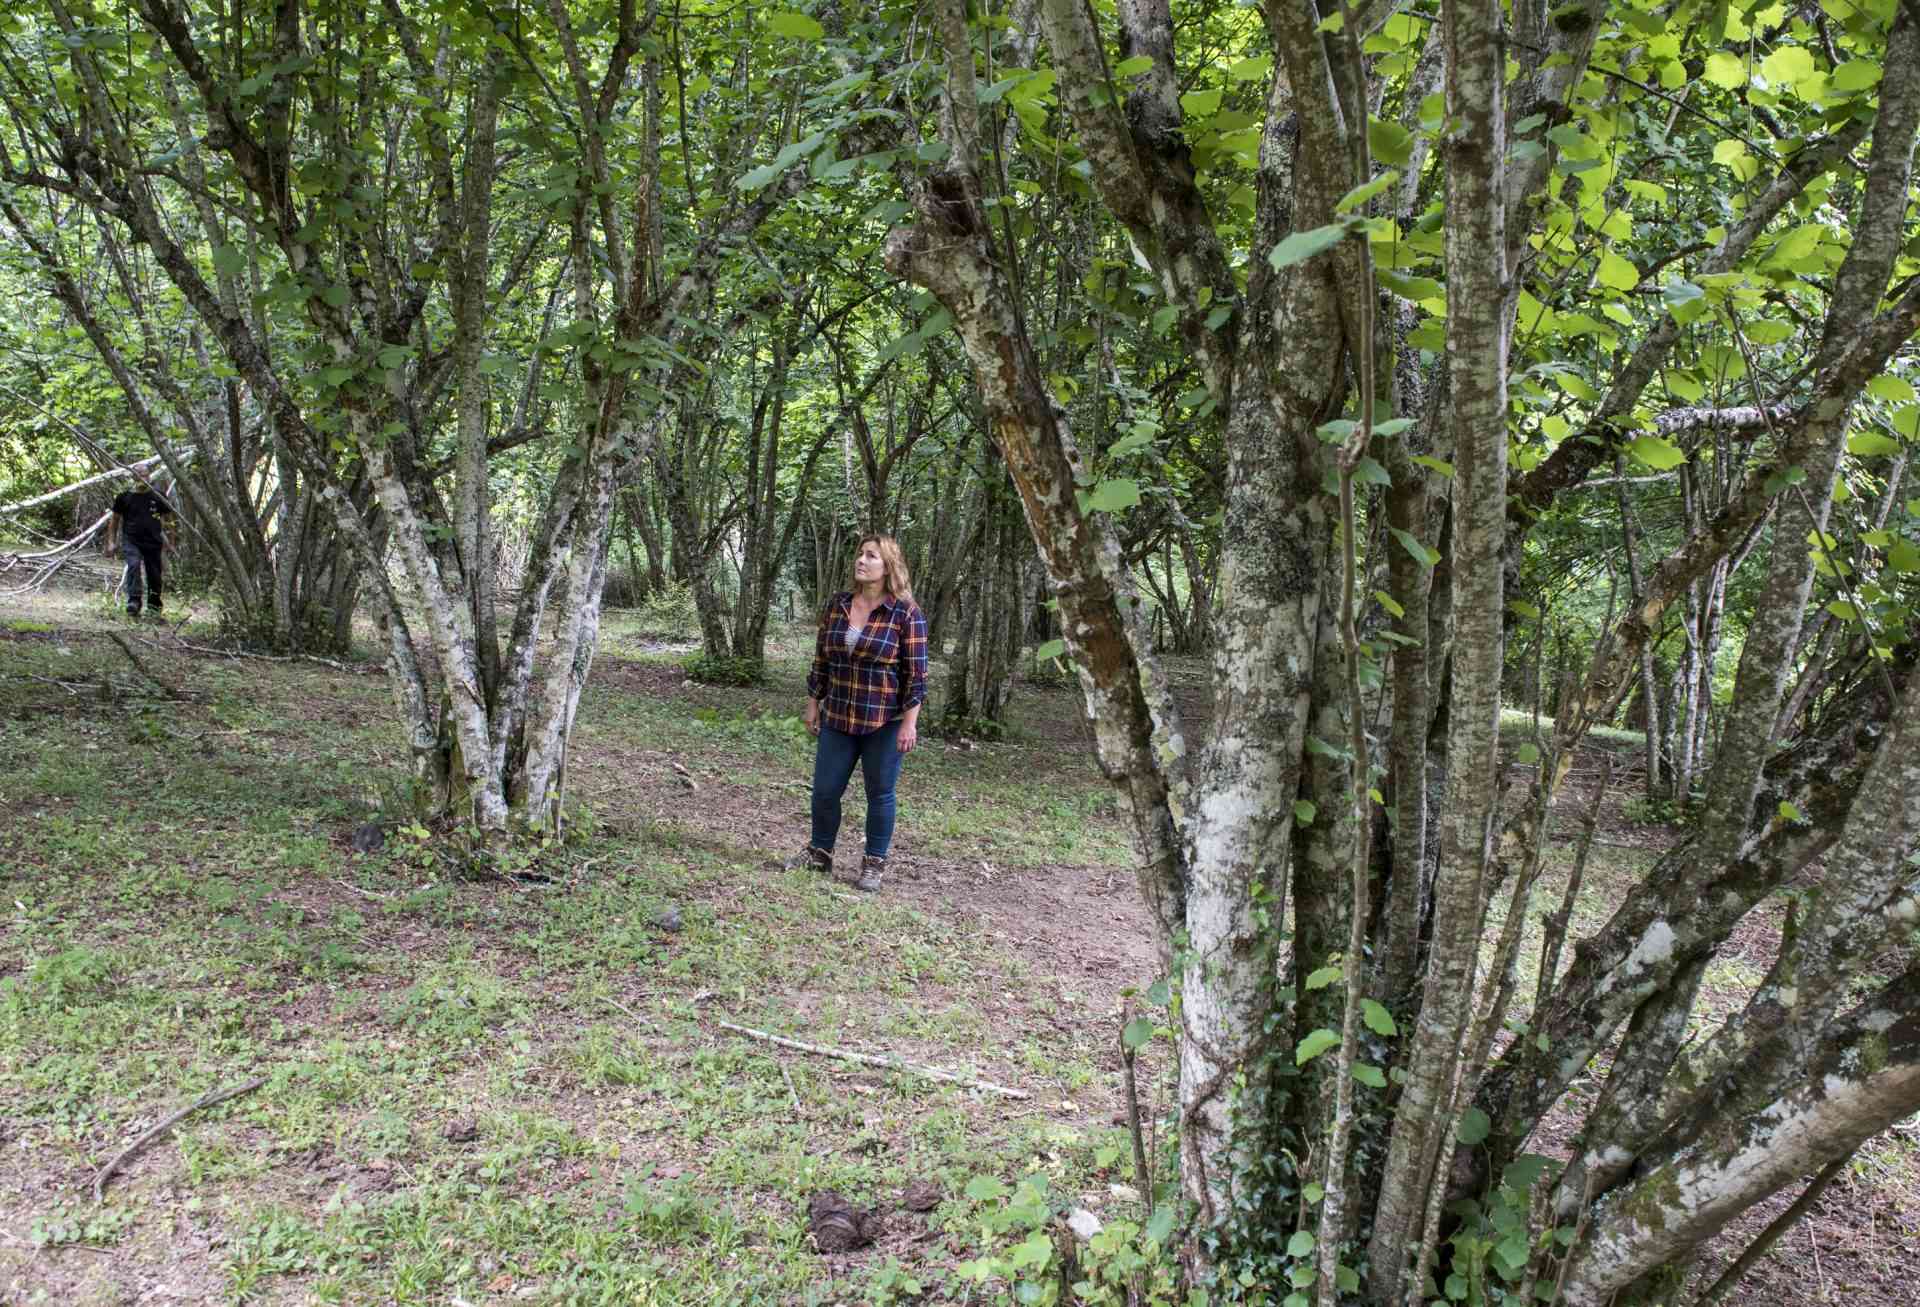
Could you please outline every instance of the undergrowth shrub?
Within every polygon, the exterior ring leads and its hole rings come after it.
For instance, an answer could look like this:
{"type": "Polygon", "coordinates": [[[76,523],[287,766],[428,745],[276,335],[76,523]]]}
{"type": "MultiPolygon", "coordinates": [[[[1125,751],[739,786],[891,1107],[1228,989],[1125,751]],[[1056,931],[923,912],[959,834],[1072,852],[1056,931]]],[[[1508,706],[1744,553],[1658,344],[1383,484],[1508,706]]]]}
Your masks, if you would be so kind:
{"type": "Polygon", "coordinates": [[[650,630],[680,633],[698,628],[698,613],[690,583],[670,582],[666,587],[646,596],[638,609],[644,628],[650,630]]]}
{"type": "Polygon", "coordinates": [[[734,688],[750,688],[762,686],[768,682],[764,660],[748,657],[716,657],[703,654],[686,661],[683,665],[690,679],[700,684],[734,688]]]}
{"type": "Polygon", "coordinates": [[[954,1267],[957,1278],[983,1288],[996,1281],[1010,1286],[1014,1301],[1039,1307],[1070,1303],[1104,1307],[1198,1307],[1208,1301],[1205,1292],[1180,1290],[1178,1264],[1169,1246],[1175,1232],[1175,1205],[1163,1202],[1143,1225],[1124,1219],[1108,1220],[1084,1243],[1067,1230],[1067,1203],[1049,1194],[1047,1176],[1035,1173],[1011,1189],[991,1176],[976,1176],[965,1188],[965,1195],[975,1203],[978,1239],[988,1252],[954,1267]]]}

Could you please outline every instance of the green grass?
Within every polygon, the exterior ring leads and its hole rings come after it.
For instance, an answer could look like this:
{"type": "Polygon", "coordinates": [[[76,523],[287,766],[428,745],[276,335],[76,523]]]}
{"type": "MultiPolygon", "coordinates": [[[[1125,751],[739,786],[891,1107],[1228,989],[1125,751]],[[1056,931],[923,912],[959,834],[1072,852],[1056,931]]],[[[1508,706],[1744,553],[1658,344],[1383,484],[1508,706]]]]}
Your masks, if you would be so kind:
{"type": "MultiPolygon", "coordinates": [[[[12,625],[0,685],[0,894],[11,928],[0,940],[0,1225],[32,1254],[0,1265],[0,1281],[50,1302],[116,1302],[115,1276],[141,1274],[231,1302],[888,1302],[981,1250],[968,1179],[1048,1174],[1058,1192],[1101,1191],[1120,1174],[1109,1013],[1064,997],[1048,966],[936,892],[870,897],[770,866],[804,802],[809,746],[793,717],[801,692],[800,642],[778,651],[768,688],[681,690],[671,655],[623,651],[642,639],[615,626],[576,734],[574,836],[537,862],[553,885],[462,878],[434,839],[396,827],[378,854],[354,855],[343,837],[404,789],[382,678],[274,662],[187,658],[156,644],[150,660],[189,691],[185,703],[157,699],[84,604],[51,600],[12,625]],[[854,1259],[823,1260],[805,1235],[805,1200],[821,1187],[888,1209],[906,1182],[933,1177],[951,1194],[933,1221],[895,1211],[884,1249],[854,1259]],[[889,1054],[1028,1089],[1018,1104],[875,1068],[797,1054],[719,1030],[721,1018],[803,1040],[889,1054]],[[102,1207],[82,1195],[94,1171],[146,1125],[208,1091],[264,1074],[260,1090],[194,1114],[115,1177],[102,1207]],[[670,907],[683,919],[675,934],[653,924],[670,907]]],[[[931,867],[991,865],[1000,879],[1064,864],[1124,878],[1132,856],[1118,812],[1083,750],[1059,746],[1076,706],[1065,689],[1034,701],[1035,731],[970,753],[932,741],[909,762],[901,835],[931,867]]]]}
{"type": "MultiPolygon", "coordinates": [[[[1601,725],[1593,727],[1581,741],[1584,747],[1622,753],[1647,747],[1645,732],[1601,725]]],[[[1532,711],[1524,708],[1504,707],[1501,712],[1500,726],[1502,737],[1510,743],[1531,738],[1534,722],[1532,711]]],[[[1555,718],[1544,713],[1539,720],[1539,727],[1543,740],[1549,737],[1555,726],[1555,718]]]]}
{"type": "MultiPolygon", "coordinates": [[[[811,744],[797,725],[807,633],[784,632],[763,687],[684,686],[684,639],[615,614],[582,710],[569,777],[571,835],[532,863],[551,883],[468,878],[434,835],[393,822],[378,854],[350,853],[344,836],[405,793],[384,681],[305,665],[152,655],[191,698],[162,701],[109,641],[91,607],[53,598],[0,632],[0,903],[10,923],[0,947],[0,1225],[29,1255],[0,1251],[0,1284],[49,1302],[113,1302],[126,1275],[183,1284],[222,1302],[879,1303],[956,1293],[952,1269],[994,1244],[987,1204],[963,1196],[970,1179],[1043,1177],[1054,1202],[1081,1202],[1131,1178],[1112,1053],[1117,989],[1149,979],[1047,953],[991,912],[1063,873],[1113,883],[1130,910],[1131,838],[1080,732],[1076,690],[1023,688],[1008,741],[974,748],[928,736],[903,773],[901,839],[927,879],[873,898],[773,865],[801,836],[811,744]],[[929,1220],[894,1212],[890,1238],[860,1258],[821,1258],[805,1235],[805,1200],[824,1187],[885,1207],[915,1179],[935,1179],[948,1197],[929,1220]],[[721,1030],[722,1019],[812,1043],[887,1053],[1029,1090],[1015,1103],[894,1072],[795,1053],[721,1030]],[[97,1209],[84,1192],[98,1166],[170,1108],[261,1074],[262,1089],[194,1115],[128,1166],[97,1209]]],[[[1660,832],[1612,833],[1593,857],[1573,934],[1591,931],[1656,858],[1660,832]]],[[[1753,984],[1765,959],[1734,958],[1708,975],[1709,998],[1723,1011],[1753,984]]],[[[1552,843],[1529,916],[1556,907],[1573,845],[1552,843]]],[[[1168,1102],[1163,1047],[1142,1059],[1146,1094],[1168,1102]]],[[[1540,956],[1537,922],[1522,939],[1522,1009],[1540,956]]],[[[1602,730],[1590,744],[1631,752],[1640,735],[1602,730]]],[[[1502,728],[1517,744],[1532,721],[1509,709],[1502,728]]],[[[1139,1219],[1124,1200],[1107,1200],[1106,1215],[1139,1219]]],[[[1913,1166],[1911,1157],[1873,1154],[1871,1165],[1913,1166]]]]}

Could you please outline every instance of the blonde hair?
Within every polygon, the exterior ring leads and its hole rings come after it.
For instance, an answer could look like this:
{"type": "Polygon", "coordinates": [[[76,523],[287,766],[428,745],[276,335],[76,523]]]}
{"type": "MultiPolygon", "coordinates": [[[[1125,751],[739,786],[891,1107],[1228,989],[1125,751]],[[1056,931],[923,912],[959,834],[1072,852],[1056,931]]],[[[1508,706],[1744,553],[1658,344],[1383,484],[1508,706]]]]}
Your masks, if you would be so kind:
{"type": "Polygon", "coordinates": [[[874,533],[863,536],[856,545],[856,554],[870,542],[875,545],[883,561],[884,588],[896,598],[910,603],[914,601],[909,572],[903,553],[897,541],[889,535],[874,533]]]}

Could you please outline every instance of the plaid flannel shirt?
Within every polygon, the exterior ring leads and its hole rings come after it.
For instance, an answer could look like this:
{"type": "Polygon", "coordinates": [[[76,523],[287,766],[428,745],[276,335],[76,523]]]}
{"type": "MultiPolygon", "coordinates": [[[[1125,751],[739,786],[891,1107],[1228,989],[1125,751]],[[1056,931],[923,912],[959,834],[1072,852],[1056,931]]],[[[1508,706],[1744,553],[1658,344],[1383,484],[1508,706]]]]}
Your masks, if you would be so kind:
{"type": "Polygon", "coordinates": [[[852,591],[838,593],[829,603],[817,633],[816,650],[807,683],[808,696],[822,701],[822,724],[847,735],[864,735],[877,731],[926,700],[928,653],[926,618],[916,604],[889,596],[875,607],[851,650],[847,642],[852,591]]]}

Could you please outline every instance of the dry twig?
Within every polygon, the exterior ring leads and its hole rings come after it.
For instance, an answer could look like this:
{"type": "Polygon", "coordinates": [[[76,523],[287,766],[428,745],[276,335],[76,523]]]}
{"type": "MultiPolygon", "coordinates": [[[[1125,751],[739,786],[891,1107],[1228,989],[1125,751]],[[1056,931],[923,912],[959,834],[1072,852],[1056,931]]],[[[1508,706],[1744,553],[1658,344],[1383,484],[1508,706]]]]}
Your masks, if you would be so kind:
{"type": "Polygon", "coordinates": [[[878,1056],[790,1039],[722,1020],[715,1023],[724,1029],[793,1050],[916,1075],[932,1080],[990,1092],[1011,1098],[1024,1100],[1031,1097],[1028,1092],[954,1074],[888,1057],[878,1056]]]}
{"type": "Polygon", "coordinates": [[[173,1113],[142,1134],[103,1167],[95,1176],[92,1187],[96,1203],[103,1202],[105,1185],[112,1175],[140,1151],[179,1122],[195,1112],[253,1091],[264,1085],[268,1078],[263,1076],[236,1086],[212,1092],[173,1113]]]}
{"type": "Polygon", "coordinates": [[[366,899],[383,902],[392,900],[395,896],[391,894],[369,890],[351,883],[343,878],[334,877],[332,881],[345,889],[366,899]]]}
{"type": "Polygon", "coordinates": [[[658,1033],[664,1033],[657,1023],[641,1015],[608,996],[604,1001],[610,1006],[622,1012],[636,1022],[658,1033]]]}

